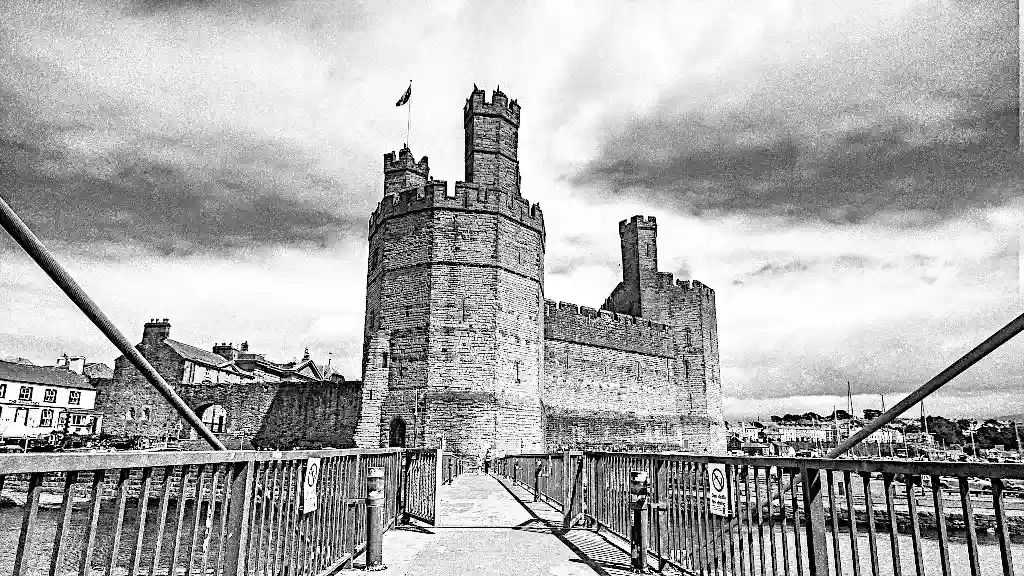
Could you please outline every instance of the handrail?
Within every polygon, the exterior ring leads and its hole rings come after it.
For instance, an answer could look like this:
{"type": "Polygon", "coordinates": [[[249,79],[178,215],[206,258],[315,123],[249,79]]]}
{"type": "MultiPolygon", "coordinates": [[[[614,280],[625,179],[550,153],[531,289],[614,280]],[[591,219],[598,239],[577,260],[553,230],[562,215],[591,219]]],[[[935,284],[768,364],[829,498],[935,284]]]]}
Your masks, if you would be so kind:
{"type": "Polygon", "coordinates": [[[746,465],[764,467],[825,469],[863,473],[877,472],[917,476],[937,474],[955,476],[980,476],[996,478],[1018,478],[1024,476],[1024,464],[1009,463],[887,460],[780,457],[715,456],[702,454],[620,453],[600,451],[587,451],[583,453],[589,456],[613,455],[628,458],[654,458],[667,461],[673,460],[702,463],[720,463],[732,465],[746,465]]]}
{"type": "Polygon", "coordinates": [[[136,468],[248,462],[264,462],[302,460],[315,457],[322,458],[355,455],[371,456],[403,452],[400,448],[380,449],[335,449],[276,451],[244,451],[240,450],[218,451],[179,451],[157,452],[132,451],[90,453],[25,453],[0,455],[0,475],[34,473],[84,471],[120,468],[136,468]]]}

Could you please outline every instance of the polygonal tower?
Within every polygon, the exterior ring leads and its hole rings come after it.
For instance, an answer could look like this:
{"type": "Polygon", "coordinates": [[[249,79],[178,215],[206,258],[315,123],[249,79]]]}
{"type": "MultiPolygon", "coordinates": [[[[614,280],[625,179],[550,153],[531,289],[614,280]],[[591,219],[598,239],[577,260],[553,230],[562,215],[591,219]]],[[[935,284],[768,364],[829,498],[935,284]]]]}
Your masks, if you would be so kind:
{"type": "Polygon", "coordinates": [[[369,253],[364,341],[364,367],[372,338],[383,332],[389,339],[385,361],[389,368],[387,396],[382,407],[382,440],[408,446],[438,446],[443,440],[451,450],[467,454],[481,454],[490,448],[500,453],[544,449],[540,393],[543,365],[543,281],[545,230],[541,209],[521,196],[517,153],[520,106],[496,89],[487,103],[484,92],[475,87],[464,107],[466,180],[449,188],[445,181],[431,179],[426,156],[417,163],[409,148],[384,155],[385,194],[369,221],[369,253]]]}

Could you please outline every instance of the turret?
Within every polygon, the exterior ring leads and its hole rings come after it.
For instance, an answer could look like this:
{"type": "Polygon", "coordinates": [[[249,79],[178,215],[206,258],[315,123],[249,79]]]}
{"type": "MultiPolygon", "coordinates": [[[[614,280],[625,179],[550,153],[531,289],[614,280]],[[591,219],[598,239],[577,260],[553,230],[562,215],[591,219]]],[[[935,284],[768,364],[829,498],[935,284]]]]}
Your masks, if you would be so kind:
{"type": "Polygon", "coordinates": [[[384,153],[384,197],[397,197],[398,193],[403,190],[423,185],[429,180],[429,171],[428,158],[425,156],[417,163],[409,147],[405,146],[398,152],[397,159],[395,152],[384,153]]]}
{"type": "Polygon", "coordinates": [[[508,99],[499,89],[492,92],[491,102],[485,101],[485,92],[475,86],[464,107],[465,147],[465,181],[503,190],[518,196],[520,192],[521,182],[518,160],[518,131],[520,123],[520,107],[517,101],[508,99]]]}

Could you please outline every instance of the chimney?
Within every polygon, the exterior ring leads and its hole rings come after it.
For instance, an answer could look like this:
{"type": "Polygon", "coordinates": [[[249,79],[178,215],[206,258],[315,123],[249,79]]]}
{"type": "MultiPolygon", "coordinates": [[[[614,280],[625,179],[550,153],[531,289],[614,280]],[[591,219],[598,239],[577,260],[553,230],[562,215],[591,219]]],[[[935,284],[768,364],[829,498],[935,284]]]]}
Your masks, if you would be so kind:
{"type": "Polygon", "coordinates": [[[239,354],[238,350],[234,348],[232,343],[222,343],[220,344],[216,344],[213,348],[213,353],[218,355],[230,361],[237,359],[239,354]]]}
{"type": "Polygon", "coordinates": [[[66,353],[59,356],[57,360],[55,366],[59,368],[68,368],[69,364],[69,358],[66,353]]]}
{"type": "Polygon", "coordinates": [[[77,356],[79,357],[71,357],[68,361],[68,366],[69,370],[80,375],[84,374],[85,357],[77,356]]]}
{"type": "Polygon", "coordinates": [[[144,324],[144,329],[142,341],[143,345],[153,346],[161,344],[169,337],[170,325],[169,320],[165,318],[163,319],[152,319],[148,322],[144,324]]]}
{"type": "Polygon", "coordinates": [[[247,353],[249,348],[248,345],[247,341],[243,341],[240,346],[240,352],[243,353],[247,353]]]}

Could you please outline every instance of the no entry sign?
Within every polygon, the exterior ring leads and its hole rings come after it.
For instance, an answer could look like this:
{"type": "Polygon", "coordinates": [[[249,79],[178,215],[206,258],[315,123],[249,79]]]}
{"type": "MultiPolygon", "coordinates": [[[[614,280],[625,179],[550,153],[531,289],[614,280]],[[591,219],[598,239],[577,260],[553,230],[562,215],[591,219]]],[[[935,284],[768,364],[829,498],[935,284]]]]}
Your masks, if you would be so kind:
{"type": "Polygon", "coordinates": [[[724,464],[718,464],[710,463],[707,465],[709,478],[709,505],[710,513],[716,515],[725,517],[729,516],[729,504],[728,483],[724,464]]]}

